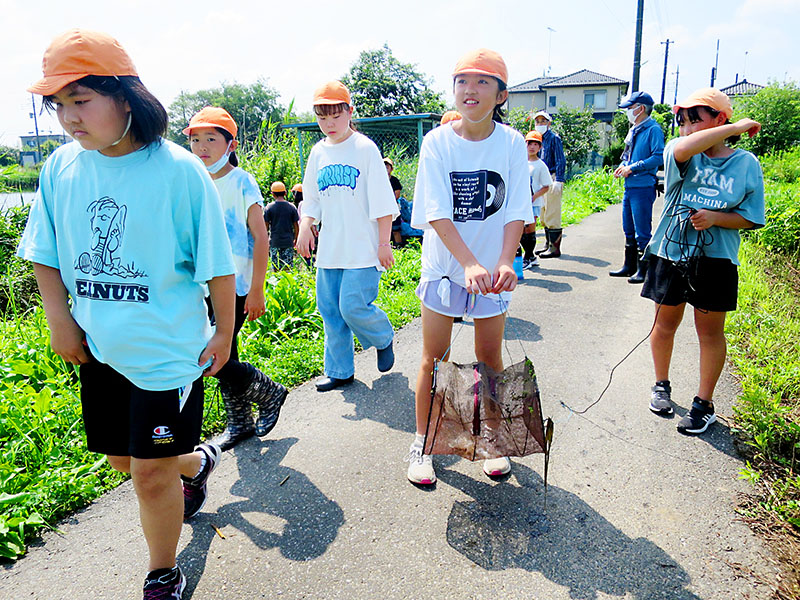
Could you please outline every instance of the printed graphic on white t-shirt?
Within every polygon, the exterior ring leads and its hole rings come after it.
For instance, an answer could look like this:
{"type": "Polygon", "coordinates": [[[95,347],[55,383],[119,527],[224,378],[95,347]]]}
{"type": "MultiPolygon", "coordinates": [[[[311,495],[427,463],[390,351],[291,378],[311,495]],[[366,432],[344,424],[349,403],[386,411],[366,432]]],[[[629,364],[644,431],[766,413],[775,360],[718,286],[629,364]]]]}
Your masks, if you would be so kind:
{"type": "Polygon", "coordinates": [[[480,170],[467,172],[450,172],[451,187],[453,192],[453,222],[465,222],[471,220],[483,221],[501,208],[505,199],[505,183],[500,174],[493,171],[480,170]]]}

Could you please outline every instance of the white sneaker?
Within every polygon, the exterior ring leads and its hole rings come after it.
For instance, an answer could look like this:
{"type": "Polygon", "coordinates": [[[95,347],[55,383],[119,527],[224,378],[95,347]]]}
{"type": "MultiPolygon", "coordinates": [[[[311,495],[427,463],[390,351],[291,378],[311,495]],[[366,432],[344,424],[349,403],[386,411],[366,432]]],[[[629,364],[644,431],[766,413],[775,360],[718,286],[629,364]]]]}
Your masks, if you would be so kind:
{"type": "Polygon", "coordinates": [[[436,481],[436,477],[432,462],[431,456],[422,453],[423,447],[415,443],[410,446],[409,452],[405,460],[409,462],[407,474],[408,479],[413,483],[423,485],[433,485],[436,481]]]}
{"type": "Polygon", "coordinates": [[[529,268],[541,266],[540,265],[538,256],[534,255],[528,262],[526,268],[531,269],[529,268]]]}
{"type": "Polygon", "coordinates": [[[484,461],[483,470],[487,476],[494,477],[502,476],[508,474],[511,470],[511,462],[507,456],[494,459],[488,459],[484,461]]]}

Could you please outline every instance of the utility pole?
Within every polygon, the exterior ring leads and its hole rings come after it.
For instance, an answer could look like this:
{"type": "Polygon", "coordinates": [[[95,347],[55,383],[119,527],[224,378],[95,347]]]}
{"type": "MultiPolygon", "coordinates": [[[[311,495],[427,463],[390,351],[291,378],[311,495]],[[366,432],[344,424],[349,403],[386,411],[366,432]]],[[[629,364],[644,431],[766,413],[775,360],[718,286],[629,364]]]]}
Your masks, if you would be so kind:
{"type": "Polygon", "coordinates": [[[644,6],[644,0],[638,0],[637,7],[637,15],[636,28],[635,45],[633,67],[633,73],[630,93],[632,93],[639,90],[639,80],[641,61],[641,49],[644,6]]]}
{"type": "Polygon", "coordinates": [[[34,94],[32,92],[31,96],[32,106],[33,111],[31,114],[34,120],[36,140],[37,142],[37,156],[38,160],[35,162],[39,162],[42,160],[42,156],[41,145],[39,136],[38,123],[36,115],[36,107],[34,98],[34,94]]]}
{"type": "Polygon", "coordinates": [[[661,44],[666,44],[665,51],[664,67],[663,71],[660,102],[663,105],[665,97],[665,90],[667,73],[668,59],[669,45],[675,42],[668,39],[667,38],[666,42],[661,42],[661,44]]]}
{"type": "Polygon", "coordinates": [[[715,65],[712,69],[711,74],[710,87],[714,87],[718,69],[719,47],[719,38],[716,45],[716,52],[715,65]]]}
{"type": "MultiPolygon", "coordinates": [[[[676,74],[675,85],[674,96],[673,107],[677,102],[678,92],[679,70],[679,64],[676,69],[675,76],[676,74]]],[[[674,115],[671,126],[671,134],[674,134],[675,124],[675,120],[674,115]]]]}

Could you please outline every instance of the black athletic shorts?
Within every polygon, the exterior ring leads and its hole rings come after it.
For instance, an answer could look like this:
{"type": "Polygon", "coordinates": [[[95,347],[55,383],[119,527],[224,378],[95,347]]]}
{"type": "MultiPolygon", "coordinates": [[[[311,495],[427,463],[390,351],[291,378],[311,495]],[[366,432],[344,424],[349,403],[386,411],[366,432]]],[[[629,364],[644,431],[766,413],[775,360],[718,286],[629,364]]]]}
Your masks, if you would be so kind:
{"type": "Polygon", "coordinates": [[[651,256],[641,295],[663,305],[674,306],[687,302],[697,309],[718,312],[728,312],[736,310],[738,294],[738,267],[727,259],[700,256],[694,264],[687,268],[681,267],[662,257],[651,256]]]}
{"type": "Polygon", "coordinates": [[[199,442],[203,416],[203,382],[202,377],[183,388],[161,391],[144,390],[136,386],[109,365],[99,362],[90,355],[90,362],[80,366],[81,399],[88,449],[93,452],[116,456],[129,456],[141,459],[173,457],[192,452],[199,442]]]}

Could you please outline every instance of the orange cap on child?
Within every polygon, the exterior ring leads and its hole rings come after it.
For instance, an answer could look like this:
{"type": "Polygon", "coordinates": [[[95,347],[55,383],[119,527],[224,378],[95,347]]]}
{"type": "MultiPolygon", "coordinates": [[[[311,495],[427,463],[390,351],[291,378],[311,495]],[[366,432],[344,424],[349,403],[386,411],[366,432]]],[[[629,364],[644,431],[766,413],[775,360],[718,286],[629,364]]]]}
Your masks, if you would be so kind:
{"type": "Polygon", "coordinates": [[[729,98],[726,94],[715,88],[702,88],[694,92],[682,101],[674,105],[672,109],[673,113],[677,114],[680,109],[701,106],[709,107],[725,115],[726,119],[730,119],[733,113],[731,103],[729,98]]]}
{"type": "Polygon", "coordinates": [[[102,76],[138,76],[133,62],[117,40],[105,33],[76,28],[68,31],[55,38],[45,52],[42,63],[43,77],[26,90],[44,96],[55,94],[67,85],[89,75],[102,76]]]}
{"type": "Polygon", "coordinates": [[[461,114],[457,111],[453,110],[450,110],[445,112],[442,116],[440,121],[440,125],[444,125],[446,123],[457,120],[461,120],[462,118],[461,114]]]}
{"type": "Polygon", "coordinates": [[[315,90],[313,100],[313,105],[333,105],[345,103],[351,105],[351,96],[347,87],[339,81],[331,81],[321,86],[315,90]]]}
{"type": "Polygon", "coordinates": [[[271,184],[270,189],[270,193],[286,193],[286,188],[284,183],[280,181],[276,181],[271,184]]]}
{"type": "Polygon", "coordinates": [[[529,131],[525,137],[526,142],[529,141],[536,141],[541,144],[543,140],[542,134],[537,131],[529,131]]]}
{"type": "Polygon", "coordinates": [[[191,118],[188,126],[181,131],[186,135],[190,135],[192,129],[204,127],[219,127],[231,134],[233,138],[237,138],[238,126],[232,117],[224,108],[208,106],[202,109],[191,118]]]}
{"type": "Polygon", "coordinates": [[[460,74],[480,74],[492,76],[507,84],[508,80],[508,73],[506,65],[502,57],[496,52],[485,48],[481,48],[468,53],[461,57],[457,63],[453,72],[453,76],[460,74]]]}

